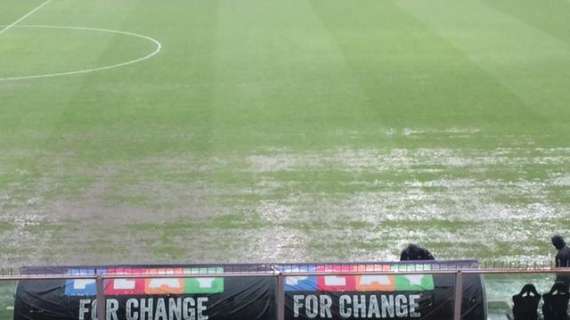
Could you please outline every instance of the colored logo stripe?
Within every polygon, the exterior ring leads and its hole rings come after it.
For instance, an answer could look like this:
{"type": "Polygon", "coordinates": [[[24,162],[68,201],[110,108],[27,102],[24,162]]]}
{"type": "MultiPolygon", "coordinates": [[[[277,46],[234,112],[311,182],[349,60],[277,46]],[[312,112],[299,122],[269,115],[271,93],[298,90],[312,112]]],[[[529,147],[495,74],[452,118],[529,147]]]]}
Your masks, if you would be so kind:
{"type": "Polygon", "coordinates": [[[432,275],[396,275],[396,291],[425,291],[434,290],[435,287],[433,277],[432,275]]]}
{"type": "MultiPolygon", "coordinates": [[[[119,278],[115,279],[108,279],[104,281],[104,291],[105,295],[115,296],[118,295],[141,295],[145,293],[145,284],[144,279],[128,278],[119,278]]],[[[144,273],[146,269],[136,268],[112,268],[107,271],[107,275],[117,275],[121,274],[134,275],[139,275],[144,273]]]]}
{"type": "MultiPolygon", "coordinates": [[[[96,281],[93,279],[70,279],[65,281],[65,296],[92,296],[96,294],[96,281]]],[[[68,275],[87,276],[94,276],[96,273],[94,269],[69,269],[67,272],[68,275]]]]}
{"type": "Polygon", "coordinates": [[[185,281],[185,286],[184,293],[190,294],[219,293],[224,292],[224,278],[186,278],[185,281]]]}
{"type": "Polygon", "coordinates": [[[318,286],[317,285],[317,276],[287,276],[285,280],[285,291],[298,291],[313,292],[317,291],[318,286]]]}
{"type": "MultiPolygon", "coordinates": [[[[214,267],[212,268],[162,268],[158,269],[130,268],[111,268],[102,272],[107,275],[118,275],[122,274],[133,275],[153,274],[164,275],[173,275],[173,277],[160,278],[128,278],[106,279],[104,283],[104,290],[105,294],[110,296],[133,295],[148,295],[193,294],[219,293],[224,292],[224,277],[208,277],[184,278],[175,276],[180,274],[191,275],[223,273],[223,268],[214,267]]],[[[75,280],[66,280],[65,289],[65,295],[70,296],[96,296],[96,284],[95,280],[73,279],[75,280]]],[[[78,275],[95,275],[95,270],[89,269],[70,269],[67,274],[78,275]]]]}
{"type": "MultiPolygon", "coordinates": [[[[200,277],[195,278],[188,278],[184,279],[185,284],[184,289],[184,293],[189,294],[203,294],[207,293],[211,294],[216,293],[220,293],[224,292],[224,278],[220,277],[210,277],[206,278],[200,277]]],[[[184,270],[184,274],[210,274],[223,273],[224,269],[220,267],[211,267],[207,268],[188,268],[184,270]]]]}
{"type": "Polygon", "coordinates": [[[287,276],[285,282],[285,291],[310,292],[322,291],[327,292],[389,292],[402,291],[425,291],[434,290],[435,286],[432,275],[361,275],[357,276],[349,275],[341,275],[345,272],[369,272],[394,271],[405,271],[430,270],[432,265],[400,264],[395,265],[381,264],[375,265],[318,265],[308,270],[306,266],[295,266],[281,267],[279,271],[288,272],[325,272],[335,273],[334,275],[304,276],[287,276]]]}
{"type": "Polygon", "coordinates": [[[396,278],[392,275],[363,275],[357,277],[357,291],[364,292],[394,292],[396,289],[396,278]]]}
{"type": "MultiPolygon", "coordinates": [[[[154,294],[158,295],[169,294],[179,294],[184,293],[184,278],[178,278],[175,277],[171,278],[148,278],[144,280],[145,284],[144,291],[145,289],[145,294],[154,294]]],[[[148,274],[173,275],[181,274],[185,271],[181,268],[174,268],[169,269],[163,268],[165,269],[149,269],[145,272],[148,274]]]]}
{"type": "MultiPolygon", "coordinates": [[[[285,291],[309,292],[313,292],[317,291],[317,276],[287,276],[285,279],[285,291]]],[[[280,272],[307,272],[307,273],[316,271],[316,267],[312,265],[289,265],[277,267],[280,272]]]]}
{"type": "MultiPolygon", "coordinates": [[[[317,285],[319,291],[338,292],[347,291],[356,291],[356,276],[352,275],[347,275],[336,274],[328,276],[329,275],[321,276],[317,276],[317,285]]],[[[319,272],[329,272],[333,273],[352,272],[356,271],[356,265],[325,265],[323,266],[317,266],[316,271],[319,272]]]]}

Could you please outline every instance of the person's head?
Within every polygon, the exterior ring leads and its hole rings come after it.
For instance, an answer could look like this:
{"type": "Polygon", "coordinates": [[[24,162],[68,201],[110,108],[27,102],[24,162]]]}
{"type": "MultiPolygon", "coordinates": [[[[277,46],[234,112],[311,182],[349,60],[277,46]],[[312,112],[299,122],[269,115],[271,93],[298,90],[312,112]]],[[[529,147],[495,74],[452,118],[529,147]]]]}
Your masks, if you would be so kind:
{"type": "Polygon", "coordinates": [[[559,250],[565,247],[566,245],[566,244],[562,236],[558,235],[554,235],[551,240],[554,247],[559,250]]]}
{"type": "Polygon", "coordinates": [[[408,244],[407,248],[414,250],[418,248],[418,245],[414,244],[415,243],[412,243],[408,244]]]}
{"type": "Polygon", "coordinates": [[[419,246],[413,243],[408,244],[408,245],[405,250],[409,253],[414,255],[417,254],[419,250],[419,246]]]}

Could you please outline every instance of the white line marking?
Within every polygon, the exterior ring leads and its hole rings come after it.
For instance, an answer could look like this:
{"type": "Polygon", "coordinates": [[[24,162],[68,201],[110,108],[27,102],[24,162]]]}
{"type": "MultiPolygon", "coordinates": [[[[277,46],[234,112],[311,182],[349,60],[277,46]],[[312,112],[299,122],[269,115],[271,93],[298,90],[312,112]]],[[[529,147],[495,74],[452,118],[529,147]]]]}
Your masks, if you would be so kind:
{"type": "Polygon", "coordinates": [[[47,0],[17,20],[11,24],[6,26],[1,30],[0,31],[0,35],[6,32],[15,26],[19,23],[33,14],[49,3],[52,0],[47,0]]]}
{"type": "Polygon", "coordinates": [[[85,31],[105,32],[135,37],[147,40],[151,42],[156,46],[154,51],[142,57],[121,63],[107,66],[86,69],[74,71],[54,73],[34,75],[14,77],[10,77],[0,78],[0,81],[13,81],[34,79],[58,77],[61,76],[66,76],[89,73],[108,70],[118,68],[148,60],[158,54],[162,48],[162,44],[157,40],[148,36],[130,32],[99,28],[80,27],[68,26],[31,25],[20,25],[16,28],[34,28],[57,29],[61,29],[85,31]]]}

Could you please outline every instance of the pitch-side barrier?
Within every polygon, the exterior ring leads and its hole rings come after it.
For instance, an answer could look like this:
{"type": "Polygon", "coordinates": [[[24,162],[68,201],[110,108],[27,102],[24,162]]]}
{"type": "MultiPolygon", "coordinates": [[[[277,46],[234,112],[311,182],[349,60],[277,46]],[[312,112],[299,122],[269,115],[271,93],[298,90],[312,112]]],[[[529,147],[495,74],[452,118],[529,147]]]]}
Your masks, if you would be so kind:
{"type": "Polygon", "coordinates": [[[18,281],[15,297],[13,316],[14,320],[46,320],[50,319],[97,320],[247,320],[253,319],[266,320],[387,319],[487,320],[487,297],[482,275],[533,274],[570,274],[568,269],[539,268],[525,269],[482,269],[476,260],[459,261],[284,264],[241,264],[159,265],[39,267],[23,268],[18,275],[0,276],[0,281],[18,281]]]}

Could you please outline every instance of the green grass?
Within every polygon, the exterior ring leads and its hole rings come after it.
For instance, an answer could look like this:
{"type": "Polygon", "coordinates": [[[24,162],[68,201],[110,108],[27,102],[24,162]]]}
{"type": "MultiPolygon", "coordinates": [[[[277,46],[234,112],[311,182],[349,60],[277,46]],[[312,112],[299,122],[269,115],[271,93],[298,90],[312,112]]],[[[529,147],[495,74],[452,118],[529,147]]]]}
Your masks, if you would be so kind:
{"type": "Polygon", "coordinates": [[[13,314],[14,298],[16,291],[16,283],[9,281],[2,281],[0,284],[0,319],[13,319],[13,314]]]}
{"type": "MultiPolygon", "coordinates": [[[[160,40],[163,50],[154,58],[122,68],[78,75],[34,80],[0,81],[0,262],[3,267],[39,264],[109,263],[218,261],[222,262],[395,259],[402,245],[414,240],[432,249],[441,258],[477,258],[489,263],[548,261],[553,257],[547,238],[554,232],[567,232],[570,209],[570,38],[568,0],[491,0],[388,0],[384,1],[294,0],[280,3],[257,0],[172,0],[160,3],[148,0],[54,0],[19,25],[79,26],[133,32],[160,40]]],[[[152,42],[105,32],[15,27],[0,35],[0,78],[102,67],[142,57],[154,49],[152,42]]],[[[43,1],[3,0],[0,6],[0,25],[13,23],[43,1]]]]}

